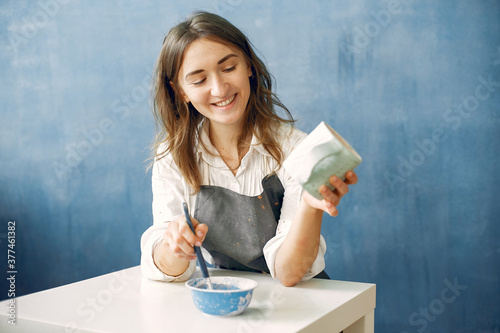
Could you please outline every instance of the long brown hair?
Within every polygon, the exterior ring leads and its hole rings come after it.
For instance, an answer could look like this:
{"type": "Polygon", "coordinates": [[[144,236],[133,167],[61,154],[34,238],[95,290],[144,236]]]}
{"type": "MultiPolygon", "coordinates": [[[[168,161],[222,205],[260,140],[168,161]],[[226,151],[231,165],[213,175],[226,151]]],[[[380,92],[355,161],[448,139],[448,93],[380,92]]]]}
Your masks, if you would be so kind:
{"type": "Polygon", "coordinates": [[[251,92],[245,113],[244,127],[239,137],[239,148],[245,144],[244,140],[250,133],[256,136],[258,140],[278,164],[278,169],[283,161],[283,154],[280,144],[275,136],[275,130],[281,122],[294,124],[294,119],[289,111],[272,91],[272,77],[261,60],[256,56],[249,41],[241,31],[222,17],[208,12],[196,12],[185,21],[172,28],[164,39],[162,48],[155,69],[153,110],[157,127],[156,139],[153,145],[154,159],[159,160],[164,157],[166,153],[170,152],[182,175],[196,193],[201,189],[201,177],[195,155],[196,145],[199,138],[200,124],[204,117],[190,103],[186,104],[171,86],[169,82],[176,83],[178,75],[186,48],[195,40],[205,38],[228,45],[236,47],[242,52],[246,60],[251,66],[250,88],[251,92]],[[282,108],[288,119],[280,117],[275,110],[275,106],[282,108]],[[159,146],[165,143],[165,149],[159,150],[159,146]]]}

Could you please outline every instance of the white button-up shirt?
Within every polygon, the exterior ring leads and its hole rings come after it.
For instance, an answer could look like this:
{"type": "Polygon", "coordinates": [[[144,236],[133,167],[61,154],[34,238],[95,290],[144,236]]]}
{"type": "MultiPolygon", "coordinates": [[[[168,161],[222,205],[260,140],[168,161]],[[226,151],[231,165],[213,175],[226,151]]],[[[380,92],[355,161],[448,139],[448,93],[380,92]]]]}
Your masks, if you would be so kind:
{"type": "MultiPolygon", "coordinates": [[[[276,171],[277,163],[254,136],[249,150],[243,158],[236,174],[232,173],[209,140],[208,131],[208,122],[203,122],[200,134],[200,141],[197,146],[197,162],[202,178],[202,184],[223,187],[246,196],[257,196],[263,192],[262,179],[275,170],[285,190],[281,212],[275,236],[266,243],[263,250],[267,265],[273,278],[275,278],[275,258],[292,224],[293,218],[301,200],[302,188],[289,174],[283,167],[276,171]]],[[[183,178],[171,155],[167,153],[165,157],[155,162],[152,169],[153,211],[153,225],[144,232],[141,239],[141,268],[144,275],[151,280],[170,281],[183,281],[188,279],[196,269],[196,260],[192,260],[187,270],[179,276],[170,276],[165,274],[155,266],[153,259],[153,249],[162,239],[168,223],[183,215],[182,202],[186,202],[190,210],[190,216],[194,215],[194,209],[196,202],[196,195],[192,195],[192,191],[183,178]]],[[[302,131],[283,124],[277,134],[285,159],[291,151],[306,135],[302,131]]],[[[324,239],[321,235],[319,250],[315,261],[302,280],[308,280],[322,271],[325,266],[324,255],[326,251],[326,244],[324,239]]],[[[204,257],[208,262],[213,263],[211,255],[202,248],[204,257]]]]}

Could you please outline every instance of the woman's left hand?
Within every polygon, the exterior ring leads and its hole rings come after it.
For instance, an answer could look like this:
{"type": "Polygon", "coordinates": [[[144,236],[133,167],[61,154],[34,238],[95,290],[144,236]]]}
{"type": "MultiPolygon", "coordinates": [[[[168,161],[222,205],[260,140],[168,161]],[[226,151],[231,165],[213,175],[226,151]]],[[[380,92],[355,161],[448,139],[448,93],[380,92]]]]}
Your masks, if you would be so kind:
{"type": "Polygon", "coordinates": [[[352,171],[348,171],[345,176],[346,176],[345,182],[341,180],[335,176],[330,176],[330,183],[335,187],[335,191],[331,191],[327,186],[323,185],[319,189],[324,199],[320,200],[317,199],[307,192],[305,190],[303,194],[303,199],[307,204],[313,208],[319,209],[324,211],[333,216],[337,216],[339,212],[338,213],[337,207],[339,204],[340,200],[344,195],[348,193],[349,189],[348,185],[353,185],[357,183],[358,179],[357,175],[352,171]]]}

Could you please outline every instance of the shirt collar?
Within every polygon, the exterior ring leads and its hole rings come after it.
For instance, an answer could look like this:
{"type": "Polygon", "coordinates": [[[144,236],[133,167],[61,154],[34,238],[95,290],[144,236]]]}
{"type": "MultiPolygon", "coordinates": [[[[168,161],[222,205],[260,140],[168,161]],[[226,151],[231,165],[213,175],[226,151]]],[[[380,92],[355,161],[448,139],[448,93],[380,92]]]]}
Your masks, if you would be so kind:
{"type": "Polygon", "coordinates": [[[252,149],[261,154],[265,156],[271,157],[271,156],[267,150],[265,149],[264,145],[261,144],[255,135],[252,136],[252,137],[250,150],[251,149],[252,149]]]}
{"type": "MultiPolygon", "coordinates": [[[[198,163],[202,159],[206,162],[212,165],[216,164],[220,164],[221,166],[225,166],[225,164],[221,158],[219,153],[216,149],[211,142],[209,138],[209,122],[205,118],[200,125],[200,134],[199,139],[197,145],[197,153],[198,163]]],[[[272,157],[269,153],[265,148],[259,141],[255,135],[253,135],[249,152],[252,150],[265,156],[272,157]]]]}

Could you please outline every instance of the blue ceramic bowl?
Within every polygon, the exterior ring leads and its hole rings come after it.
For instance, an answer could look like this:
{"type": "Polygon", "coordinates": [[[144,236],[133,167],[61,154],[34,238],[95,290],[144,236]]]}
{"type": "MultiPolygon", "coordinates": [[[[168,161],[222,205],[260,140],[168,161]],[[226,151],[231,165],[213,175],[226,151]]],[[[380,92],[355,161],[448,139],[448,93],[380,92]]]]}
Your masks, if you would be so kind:
{"type": "Polygon", "coordinates": [[[251,302],[253,291],[258,285],[256,281],[244,278],[220,276],[218,277],[210,277],[213,287],[212,291],[208,289],[205,278],[198,278],[187,281],[185,285],[191,289],[193,300],[197,308],[206,314],[218,316],[233,316],[242,313],[248,306],[251,302]]]}

